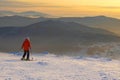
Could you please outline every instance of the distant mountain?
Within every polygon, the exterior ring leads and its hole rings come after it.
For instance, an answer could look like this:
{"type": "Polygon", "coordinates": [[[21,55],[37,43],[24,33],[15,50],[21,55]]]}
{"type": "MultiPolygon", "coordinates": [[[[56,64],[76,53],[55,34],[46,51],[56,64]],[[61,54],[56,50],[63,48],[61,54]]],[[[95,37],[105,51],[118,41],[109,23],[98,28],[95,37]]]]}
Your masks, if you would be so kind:
{"type": "Polygon", "coordinates": [[[11,16],[16,15],[16,12],[8,11],[0,11],[0,17],[7,16],[11,16]]]}
{"type": "Polygon", "coordinates": [[[46,20],[47,19],[43,17],[37,18],[32,18],[19,16],[15,15],[16,16],[8,16],[0,17],[0,27],[9,27],[7,26],[20,27],[18,26],[22,27],[35,23],[46,20]]]}
{"type": "Polygon", "coordinates": [[[93,17],[79,17],[81,18],[77,17],[64,17],[57,19],[60,20],[68,22],[74,22],[78,23],[92,27],[104,29],[108,30],[117,34],[120,35],[120,30],[119,32],[120,28],[120,19],[113,18],[104,16],[97,16],[93,17]]]}
{"type": "Polygon", "coordinates": [[[37,17],[50,17],[51,15],[44,13],[33,11],[20,12],[6,11],[0,11],[0,17],[7,16],[13,16],[17,15],[17,16],[30,17],[36,18],[37,17]]]}
{"type": "Polygon", "coordinates": [[[18,33],[19,32],[19,34],[23,34],[20,32],[25,32],[27,35],[30,31],[31,33],[28,35],[38,35],[36,34],[40,35],[38,33],[42,34],[40,33],[44,31],[42,30],[48,30],[44,32],[46,33],[50,31],[51,31],[50,34],[56,35],[59,31],[61,35],[62,33],[60,32],[65,32],[63,33],[67,32],[67,34],[70,30],[70,34],[69,32],[70,35],[72,31],[73,32],[78,33],[76,32],[83,33],[87,33],[98,34],[113,35],[113,33],[107,31],[102,29],[88,27],[77,23],[71,22],[67,22],[56,20],[46,20],[48,21],[44,21],[32,24],[25,27],[20,27],[22,28],[18,27],[19,28],[15,27],[9,27],[4,28],[6,27],[1,28],[1,32],[3,28],[4,29],[9,29],[10,28],[11,29],[10,32],[12,29],[13,28],[14,29],[19,29],[19,31],[17,31],[15,30],[14,33],[16,31],[18,33]],[[55,33],[52,32],[57,32],[55,33]]]}
{"type": "Polygon", "coordinates": [[[120,40],[120,38],[116,36],[112,33],[108,31],[100,29],[95,28],[91,28],[77,23],[71,22],[67,22],[55,20],[49,20],[47,21],[40,22],[24,27],[8,27],[0,28],[0,49],[6,51],[13,49],[12,50],[16,49],[17,50],[21,45],[22,41],[21,39],[25,38],[23,37],[29,36],[31,39],[33,47],[32,49],[35,51],[46,51],[55,52],[68,51],[72,50],[72,51],[76,50],[80,50],[79,45],[80,44],[88,44],[100,42],[115,42],[120,40]]]}
{"type": "MultiPolygon", "coordinates": [[[[34,18],[18,16],[3,16],[5,17],[0,17],[0,27],[4,27],[11,26],[18,27],[18,26],[22,27],[33,24],[39,22],[49,20],[59,20],[67,22],[73,22],[85,25],[91,27],[95,28],[99,28],[107,30],[113,32],[118,35],[120,35],[120,30],[119,32],[120,28],[120,19],[113,18],[104,16],[87,17],[69,17],[53,18],[48,18],[42,17],[38,18],[34,18]]],[[[25,14],[26,15],[31,15],[26,12],[25,13],[25,14]]],[[[34,15],[34,12],[31,12],[31,14],[33,13],[34,15]]],[[[10,11],[9,13],[11,13],[10,11]]]]}
{"type": "Polygon", "coordinates": [[[17,14],[17,15],[27,17],[33,17],[34,19],[34,17],[38,18],[39,17],[50,17],[50,15],[48,14],[43,13],[39,12],[32,11],[28,11],[26,12],[22,12],[17,14]]]}

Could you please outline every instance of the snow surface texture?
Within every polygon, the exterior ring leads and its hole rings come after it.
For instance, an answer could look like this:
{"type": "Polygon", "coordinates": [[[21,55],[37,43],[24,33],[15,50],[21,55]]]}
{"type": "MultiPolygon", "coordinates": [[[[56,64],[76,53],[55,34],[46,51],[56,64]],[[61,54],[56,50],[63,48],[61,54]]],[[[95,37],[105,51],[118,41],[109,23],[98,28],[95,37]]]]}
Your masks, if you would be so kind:
{"type": "Polygon", "coordinates": [[[19,55],[10,54],[4,53],[0,53],[0,80],[120,80],[120,61],[103,58],[99,58],[81,57],[76,57],[58,56],[50,54],[32,54],[32,56],[34,59],[34,61],[22,61],[20,60],[21,56],[19,55]]]}
{"type": "MultiPolygon", "coordinates": [[[[102,57],[114,59],[120,60],[120,43],[116,43],[115,42],[111,43],[99,43],[91,45],[86,47],[87,46],[83,46],[80,48],[82,48],[80,52],[78,52],[78,55],[86,56],[97,57],[102,57]]],[[[81,46],[80,44],[79,48],[81,46]]],[[[75,54],[74,51],[73,54],[75,54]]]]}

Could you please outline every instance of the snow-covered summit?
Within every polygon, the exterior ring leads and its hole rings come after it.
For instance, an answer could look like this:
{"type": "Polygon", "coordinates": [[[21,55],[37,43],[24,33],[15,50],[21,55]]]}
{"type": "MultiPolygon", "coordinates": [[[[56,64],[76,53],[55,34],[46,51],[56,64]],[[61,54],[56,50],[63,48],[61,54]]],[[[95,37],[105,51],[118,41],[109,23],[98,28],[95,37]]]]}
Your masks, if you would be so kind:
{"type": "Polygon", "coordinates": [[[103,58],[99,58],[81,57],[76,57],[58,56],[50,54],[34,54],[30,55],[34,58],[34,61],[21,61],[20,58],[22,57],[17,55],[5,53],[0,53],[0,80],[120,80],[120,61],[108,59],[103,58]]]}

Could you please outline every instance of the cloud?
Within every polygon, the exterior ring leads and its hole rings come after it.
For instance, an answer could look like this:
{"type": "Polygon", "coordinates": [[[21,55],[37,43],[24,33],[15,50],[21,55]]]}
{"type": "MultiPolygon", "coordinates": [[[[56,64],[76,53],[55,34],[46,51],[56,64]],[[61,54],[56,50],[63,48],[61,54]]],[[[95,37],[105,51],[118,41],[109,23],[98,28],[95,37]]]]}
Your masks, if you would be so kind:
{"type": "Polygon", "coordinates": [[[53,5],[46,4],[44,3],[36,3],[32,4],[34,3],[29,3],[17,1],[9,0],[0,0],[0,7],[9,7],[14,8],[14,7],[18,8],[22,8],[33,7],[43,7],[56,8],[63,8],[64,7],[65,9],[65,6],[53,5]]]}
{"type": "Polygon", "coordinates": [[[120,7],[118,6],[110,7],[112,6],[106,6],[108,7],[103,7],[101,8],[112,9],[120,9],[120,7]]]}
{"type": "Polygon", "coordinates": [[[120,9],[120,6],[90,6],[88,7],[93,7],[106,9],[120,9]]]}
{"type": "Polygon", "coordinates": [[[19,7],[22,6],[20,7],[27,5],[25,6],[29,5],[22,2],[15,1],[11,0],[0,0],[0,4],[1,6],[0,7],[19,7]]]}
{"type": "Polygon", "coordinates": [[[23,7],[30,6],[30,4],[21,2],[16,1],[4,0],[0,0],[0,3],[1,7],[23,7]]]}

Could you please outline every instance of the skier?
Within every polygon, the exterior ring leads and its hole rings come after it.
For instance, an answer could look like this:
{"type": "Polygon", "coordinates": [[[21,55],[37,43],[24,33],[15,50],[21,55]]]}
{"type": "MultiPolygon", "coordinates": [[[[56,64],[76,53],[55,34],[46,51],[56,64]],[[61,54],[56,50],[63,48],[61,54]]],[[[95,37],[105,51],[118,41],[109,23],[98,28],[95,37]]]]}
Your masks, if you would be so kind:
{"type": "Polygon", "coordinates": [[[24,50],[24,53],[21,59],[21,60],[28,60],[29,62],[30,58],[30,51],[29,50],[31,49],[31,45],[29,37],[27,37],[24,41],[21,48],[24,50]],[[27,58],[25,59],[25,57],[27,54],[27,58]]]}

